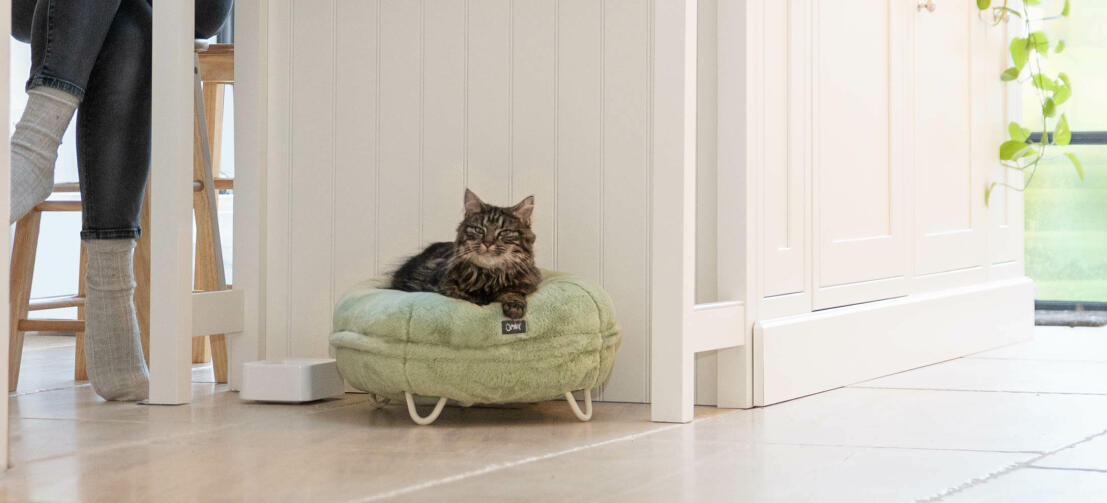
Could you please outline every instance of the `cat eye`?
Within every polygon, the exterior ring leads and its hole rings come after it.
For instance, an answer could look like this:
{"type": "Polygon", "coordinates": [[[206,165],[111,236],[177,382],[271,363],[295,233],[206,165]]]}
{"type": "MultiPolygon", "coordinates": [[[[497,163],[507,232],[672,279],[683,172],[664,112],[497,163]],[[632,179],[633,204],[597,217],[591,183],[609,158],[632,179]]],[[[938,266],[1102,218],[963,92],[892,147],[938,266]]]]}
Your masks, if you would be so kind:
{"type": "Polygon", "coordinates": [[[501,231],[498,235],[499,238],[503,240],[511,240],[518,239],[519,235],[518,231],[512,231],[509,230],[505,231],[501,231]]]}
{"type": "Polygon", "coordinates": [[[475,236],[479,236],[484,234],[484,229],[480,227],[471,225],[466,227],[466,232],[470,234],[475,236]]]}

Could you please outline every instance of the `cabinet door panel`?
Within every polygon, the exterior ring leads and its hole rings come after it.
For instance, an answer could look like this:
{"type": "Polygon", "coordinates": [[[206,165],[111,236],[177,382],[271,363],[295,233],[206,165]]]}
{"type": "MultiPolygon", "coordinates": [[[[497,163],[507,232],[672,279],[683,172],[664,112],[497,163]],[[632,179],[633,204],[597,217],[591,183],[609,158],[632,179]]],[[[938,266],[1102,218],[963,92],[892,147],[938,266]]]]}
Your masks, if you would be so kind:
{"type": "Polygon", "coordinates": [[[972,65],[981,48],[974,43],[974,27],[978,22],[975,5],[969,3],[943,4],[935,12],[919,11],[914,17],[914,71],[911,97],[914,120],[911,146],[914,154],[911,184],[915,191],[914,215],[916,250],[915,273],[920,276],[981,266],[986,255],[983,200],[984,172],[975,157],[973,135],[1001,127],[997,120],[975,116],[972,65]]]}
{"type": "Polygon", "coordinates": [[[903,295],[908,268],[907,237],[904,226],[902,178],[904,170],[903,129],[903,51],[907,3],[878,0],[858,0],[845,9],[840,2],[818,0],[814,3],[813,128],[814,215],[816,232],[815,308],[903,295]]]}

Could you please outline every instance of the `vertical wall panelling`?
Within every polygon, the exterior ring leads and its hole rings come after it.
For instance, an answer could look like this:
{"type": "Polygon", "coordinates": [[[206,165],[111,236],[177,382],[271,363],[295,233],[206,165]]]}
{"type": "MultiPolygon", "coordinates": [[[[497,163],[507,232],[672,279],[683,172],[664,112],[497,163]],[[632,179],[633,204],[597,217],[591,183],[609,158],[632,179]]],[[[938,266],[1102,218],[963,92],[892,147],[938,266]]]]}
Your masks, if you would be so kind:
{"type": "Polygon", "coordinates": [[[618,322],[624,333],[624,340],[610,381],[603,391],[604,399],[641,402],[648,400],[649,347],[647,343],[649,317],[648,304],[649,187],[648,182],[650,119],[650,42],[649,22],[650,0],[604,0],[603,129],[603,209],[602,284],[616,301],[618,322]]]}
{"type": "Polygon", "coordinates": [[[377,197],[381,216],[378,226],[379,267],[383,273],[396,267],[403,257],[417,253],[420,242],[420,189],[422,162],[422,85],[423,69],[420,63],[422,55],[422,2],[409,0],[382,0],[380,15],[380,90],[379,175],[377,197]]]}
{"type": "Polygon", "coordinates": [[[294,0],[291,19],[294,38],[291,55],[293,100],[291,110],[291,124],[312,124],[311,128],[294,128],[291,151],[291,196],[293,208],[290,221],[290,259],[300,265],[290,270],[289,304],[302,307],[288,323],[292,333],[301,334],[292,345],[292,353],[300,355],[321,356],[326,354],[326,338],[330,331],[319,329],[328,326],[330,318],[328,310],[332,307],[332,234],[334,158],[334,93],[335,87],[334,4],[294,0]],[[317,204],[302,204],[312,200],[317,204]]]}
{"type": "Polygon", "coordinates": [[[601,275],[601,211],[603,162],[601,157],[603,109],[603,2],[595,0],[559,0],[558,25],[558,66],[557,199],[557,263],[559,269],[597,280],[601,275]]]}
{"type": "Polygon", "coordinates": [[[269,5],[268,20],[267,86],[268,90],[267,117],[270,124],[267,141],[268,153],[265,162],[268,171],[267,184],[266,213],[270,220],[265,246],[268,253],[265,273],[268,290],[265,301],[274,308],[266,310],[266,358],[280,358],[288,356],[291,339],[289,335],[289,282],[288,275],[291,264],[289,258],[289,225],[292,202],[290,191],[291,162],[290,155],[292,130],[291,117],[292,94],[290,57],[295,34],[291,31],[291,16],[292,0],[273,0],[269,5]]]}
{"type": "Polygon", "coordinates": [[[468,98],[467,148],[468,152],[467,167],[468,185],[488,203],[505,205],[510,203],[511,164],[511,16],[512,2],[508,0],[468,0],[467,94],[468,98]]]}
{"type": "Polygon", "coordinates": [[[338,298],[354,284],[377,272],[376,253],[378,144],[378,43],[377,36],[379,1],[337,0],[335,4],[335,77],[334,136],[335,148],[333,236],[334,299],[338,298]]]}
{"type": "Polygon", "coordinates": [[[422,154],[420,191],[421,211],[421,246],[431,242],[454,240],[457,223],[463,215],[463,205],[465,150],[465,36],[466,21],[465,3],[453,0],[424,0],[422,37],[423,57],[419,63],[423,71],[422,87],[422,154]]]}
{"type": "Polygon", "coordinates": [[[536,255],[539,267],[555,269],[556,189],[556,131],[557,81],[556,77],[557,33],[557,2],[550,0],[513,0],[512,5],[512,52],[511,56],[512,82],[511,122],[512,192],[509,202],[513,203],[525,196],[533,194],[537,200],[532,225],[537,236],[536,255]]]}
{"type": "Polygon", "coordinates": [[[908,14],[905,3],[880,0],[863,0],[857,9],[843,9],[835,2],[816,0],[814,26],[814,172],[817,239],[815,308],[822,308],[904,295],[909,264],[908,242],[903,215],[903,103],[903,34],[908,14]]]}
{"type": "Polygon", "coordinates": [[[510,204],[532,193],[538,198],[535,219],[540,266],[565,270],[602,283],[614,299],[625,336],[614,374],[601,396],[606,400],[647,401],[649,397],[650,194],[653,4],[651,0],[326,0],[272,0],[268,5],[268,128],[267,321],[267,358],[325,355],[333,302],[357,281],[386,272],[430,241],[450,239],[460,216],[462,188],[470,186],[490,202],[510,204]]]}

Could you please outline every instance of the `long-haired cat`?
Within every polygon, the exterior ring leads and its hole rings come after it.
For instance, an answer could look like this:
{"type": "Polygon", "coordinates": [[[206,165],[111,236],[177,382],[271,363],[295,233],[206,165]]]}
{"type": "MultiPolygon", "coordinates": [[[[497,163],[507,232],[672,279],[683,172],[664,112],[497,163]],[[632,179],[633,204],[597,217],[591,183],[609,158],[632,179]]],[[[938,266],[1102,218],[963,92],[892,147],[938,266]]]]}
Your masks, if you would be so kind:
{"type": "Polygon", "coordinates": [[[531,195],[512,207],[499,207],[484,203],[475,193],[466,189],[464,199],[465,216],[458,227],[456,241],[433,243],[422,252],[408,260],[393,274],[392,287],[397,290],[434,292],[482,305],[501,301],[503,314],[510,319],[522,319],[526,314],[527,296],[535,291],[542,277],[534,259],[535,235],[530,228],[535,199],[531,195]]]}

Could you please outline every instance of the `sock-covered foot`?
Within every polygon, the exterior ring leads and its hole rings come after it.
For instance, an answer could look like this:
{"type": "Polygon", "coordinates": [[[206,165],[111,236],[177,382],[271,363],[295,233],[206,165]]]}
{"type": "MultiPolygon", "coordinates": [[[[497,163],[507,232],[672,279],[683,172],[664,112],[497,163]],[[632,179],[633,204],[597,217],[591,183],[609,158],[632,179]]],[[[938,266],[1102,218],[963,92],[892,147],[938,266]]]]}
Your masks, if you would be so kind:
{"type": "Polygon", "coordinates": [[[11,141],[11,203],[10,223],[17,221],[48,197],[53,189],[54,168],[58,149],[65,131],[79,102],[77,97],[57,89],[46,87],[38,87],[28,91],[28,102],[20,120],[16,125],[11,141]]]}
{"type": "Polygon", "coordinates": [[[149,374],[143,355],[133,295],[135,284],[133,276],[133,259],[134,239],[119,240],[86,240],[88,263],[86,279],[85,324],[85,347],[88,377],[96,393],[106,400],[135,401],[147,398],[149,374]]]}

